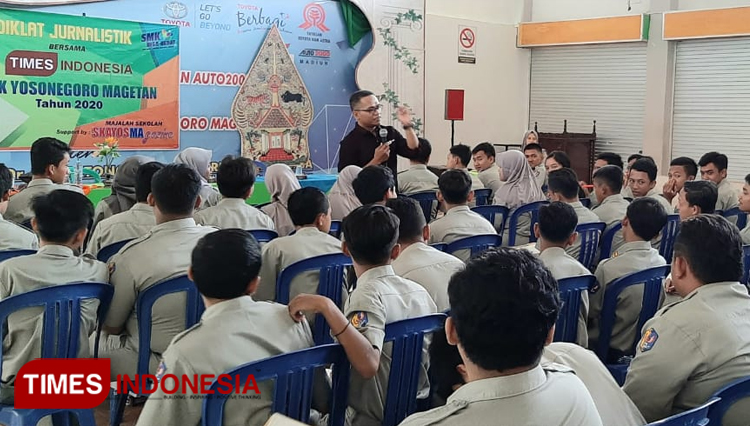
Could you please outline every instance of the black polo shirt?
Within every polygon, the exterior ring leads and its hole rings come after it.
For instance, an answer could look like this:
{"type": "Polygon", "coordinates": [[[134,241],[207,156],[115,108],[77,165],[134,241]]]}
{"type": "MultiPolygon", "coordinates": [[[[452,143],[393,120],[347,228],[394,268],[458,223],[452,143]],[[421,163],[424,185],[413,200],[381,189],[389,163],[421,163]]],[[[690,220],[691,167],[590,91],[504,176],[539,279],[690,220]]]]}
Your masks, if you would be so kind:
{"type": "MultiPolygon", "coordinates": [[[[348,165],[356,165],[362,168],[371,161],[374,155],[376,149],[381,143],[378,133],[380,128],[376,128],[375,132],[371,132],[356,124],[354,129],[340,142],[339,158],[338,167],[339,172],[348,165]]],[[[397,172],[397,155],[410,159],[416,157],[418,150],[413,150],[408,147],[406,139],[397,130],[390,126],[380,126],[388,131],[388,135],[386,140],[393,140],[388,160],[383,164],[390,168],[393,173],[395,180],[397,172]]]]}

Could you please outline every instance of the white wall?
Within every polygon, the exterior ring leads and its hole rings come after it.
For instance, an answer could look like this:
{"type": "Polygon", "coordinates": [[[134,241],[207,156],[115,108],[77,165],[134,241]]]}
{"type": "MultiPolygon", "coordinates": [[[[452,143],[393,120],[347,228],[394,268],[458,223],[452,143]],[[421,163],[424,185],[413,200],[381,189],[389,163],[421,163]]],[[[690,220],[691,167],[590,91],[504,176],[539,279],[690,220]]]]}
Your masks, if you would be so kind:
{"type": "Polygon", "coordinates": [[[532,0],[531,17],[532,21],[539,22],[580,19],[640,14],[649,12],[651,0],[627,0],[532,0]],[[630,10],[628,10],[628,4],[630,4],[630,10]]]}
{"type": "Polygon", "coordinates": [[[678,10],[686,10],[709,9],[727,8],[732,7],[750,6],[750,1],[746,0],[679,0],[678,5],[678,10]]]}
{"type": "Polygon", "coordinates": [[[428,15],[437,15],[469,20],[514,25],[521,21],[524,7],[524,0],[472,0],[468,1],[450,0],[426,0],[426,7],[428,15]]]}

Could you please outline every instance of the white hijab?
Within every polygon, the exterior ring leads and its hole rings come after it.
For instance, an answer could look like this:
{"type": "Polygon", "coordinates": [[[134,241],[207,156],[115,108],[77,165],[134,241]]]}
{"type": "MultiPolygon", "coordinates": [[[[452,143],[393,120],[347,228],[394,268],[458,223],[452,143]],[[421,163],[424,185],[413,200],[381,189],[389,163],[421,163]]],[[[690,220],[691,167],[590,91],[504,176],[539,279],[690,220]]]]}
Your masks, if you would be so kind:
{"type": "Polygon", "coordinates": [[[295,229],[294,225],[289,215],[287,207],[288,199],[293,192],[301,188],[299,182],[291,168],[285,164],[274,164],[267,168],[265,176],[265,184],[272,198],[272,203],[260,209],[268,214],[274,222],[279,236],[287,236],[295,229]]]}
{"type": "Polygon", "coordinates": [[[545,200],[544,195],[535,180],[534,174],[523,153],[516,150],[510,150],[499,154],[496,159],[496,163],[500,169],[501,177],[505,182],[495,193],[494,204],[508,207],[510,209],[514,209],[522,205],[545,200]]]}
{"type": "Polygon", "coordinates": [[[216,205],[221,199],[219,192],[208,183],[206,176],[209,172],[210,164],[212,157],[212,151],[201,148],[193,147],[189,147],[178,153],[173,162],[176,164],[184,164],[194,169],[200,176],[202,185],[200,193],[201,203],[198,210],[204,209],[208,207],[216,205]]]}
{"type": "Polygon", "coordinates": [[[530,134],[534,134],[536,136],[537,142],[538,143],[539,138],[538,133],[534,130],[529,130],[524,134],[522,144],[522,150],[527,144],[527,139],[530,134]]]}
{"type": "Polygon", "coordinates": [[[341,220],[352,211],[362,205],[356,196],[352,184],[353,181],[361,170],[360,166],[351,165],[346,167],[340,172],[337,180],[330,192],[329,198],[332,220],[341,220]]]}

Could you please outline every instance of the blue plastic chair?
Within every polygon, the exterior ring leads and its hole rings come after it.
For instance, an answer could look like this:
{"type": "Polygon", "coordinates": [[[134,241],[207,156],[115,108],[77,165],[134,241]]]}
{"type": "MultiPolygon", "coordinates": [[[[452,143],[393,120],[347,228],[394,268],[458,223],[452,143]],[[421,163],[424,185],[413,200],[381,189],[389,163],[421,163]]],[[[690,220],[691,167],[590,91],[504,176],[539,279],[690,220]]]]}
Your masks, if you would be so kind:
{"type": "MultiPolygon", "coordinates": [[[[350,366],[343,347],[337,344],[330,344],[280,355],[249,363],[226,372],[224,374],[240,378],[240,383],[244,383],[251,374],[257,383],[268,380],[274,380],[273,402],[271,408],[272,412],[277,412],[306,424],[309,420],[316,368],[325,367],[333,363],[331,408],[328,424],[332,426],[343,426],[345,422],[350,372],[350,366]]],[[[215,381],[210,388],[215,394],[203,401],[201,425],[206,426],[215,426],[222,425],[226,401],[231,395],[220,395],[217,390],[219,382],[215,381]]]]}
{"type": "MultiPolygon", "coordinates": [[[[111,285],[102,283],[73,283],[52,286],[35,290],[8,298],[0,302],[0,324],[6,324],[10,315],[20,310],[32,307],[40,307],[44,308],[43,319],[41,358],[77,358],[80,344],[79,339],[81,323],[81,301],[89,299],[98,299],[96,347],[99,341],[99,332],[111,302],[114,290],[111,285]]],[[[92,409],[14,409],[12,405],[0,405],[0,424],[15,426],[35,425],[44,417],[51,415],[55,424],[68,424],[70,414],[75,414],[80,426],[96,426],[92,409]]],[[[0,326],[0,340],[5,341],[7,329],[0,326]]],[[[2,370],[2,360],[0,356],[0,373],[2,370]]]]}
{"type": "Polygon", "coordinates": [[[579,200],[582,204],[585,207],[590,209],[591,207],[591,199],[589,198],[579,198],[579,200]]]}
{"type": "Polygon", "coordinates": [[[426,223],[430,223],[433,217],[433,211],[436,207],[438,202],[436,192],[432,191],[423,191],[406,196],[415,200],[419,203],[425,218],[426,223]]]}
{"type": "Polygon", "coordinates": [[[516,246],[516,236],[519,218],[525,214],[531,214],[530,233],[529,242],[536,242],[537,240],[533,232],[534,224],[538,222],[538,212],[540,207],[550,203],[547,201],[540,201],[520,206],[511,214],[507,228],[509,229],[509,235],[508,246],[516,246]]]}
{"type": "MultiPolygon", "coordinates": [[[[699,426],[714,425],[714,421],[709,421],[708,413],[712,406],[718,402],[718,398],[713,398],[706,403],[698,407],[692,409],[672,416],[665,419],[650,423],[646,426],[699,426]]],[[[716,423],[717,426],[721,426],[721,423],[716,423]]]]}
{"type": "MultiPolygon", "coordinates": [[[[293,263],[282,270],[277,279],[276,288],[276,301],[287,306],[291,298],[291,284],[293,279],[301,273],[309,271],[318,271],[320,277],[317,290],[317,294],[325,296],[332,300],[337,306],[341,307],[343,287],[345,283],[344,275],[348,267],[353,265],[352,259],[342,253],[335,253],[331,254],[320,255],[293,263]]],[[[316,315],[313,328],[313,338],[317,345],[332,343],[333,339],[330,335],[330,328],[322,315],[316,315]]]]}
{"type": "Polygon", "coordinates": [[[393,342],[391,355],[392,361],[389,375],[384,412],[383,426],[396,426],[417,410],[417,396],[420,379],[420,373],[423,356],[424,335],[443,329],[446,318],[445,314],[440,313],[427,316],[399,321],[386,325],[384,342],[393,342]]]}
{"type": "Polygon", "coordinates": [[[672,215],[668,215],[668,220],[661,232],[661,240],[659,250],[660,255],[669,263],[672,261],[674,244],[679,230],[680,218],[678,214],[674,214],[672,215]]]}
{"type": "Polygon", "coordinates": [[[721,425],[723,418],[733,405],[739,401],[750,397],[750,376],[734,381],[723,387],[713,394],[712,398],[720,398],[720,401],[711,406],[709,410],[708,417],[711,424],[721,425]]]}
{"type": "Polygon", "coordinates": [[[432,243],[434,244],[430,244],[430,246],[440,251],[441,251],[445,252],[447,245],[446,243],[432,243]]]}
{"type": "Polygon", "coordinates": [[[623,386],[629,363],[623,364],[607,364],[610,350],[610,342],[615,320],[618,298],[622,291],[627,288],[638,285],[644,285],[641,311],[637,323],[637,332],[631,347],[631,351],[634,355],[636,345],[640,339],[640,333],[646,321],[653,317],[658,309],[662,288],[663,281],[670,271],[670,265],[647,268],[641,271],[626,275],[610,283],[606,286],[600,322],[600,331],[595,350],[597,355],[607,367],[617,382],[623,386]]]}
{"type": "Polygon", "coordinates": [[[562,306],[556,324],[554,339],[555,342],[564,342],[577,343],[579,314],[581,310],[581,294],[588,291],[593,288],[596,282],[596,278],[592,275],[573,277],[558,280],[559,291],[562,302],[562,306]]]}
{"type": "Polygon", "coordinates": [[[610,258],[612,254],[612,246],[614,238],[618,232],[622,231],[622,222],[615,224],[611,229],[605,231],[601,237],[600,256],[600,261],[606,259],[610,258]]]}
{"type": "MultiPolygon", "coordinates": [[[[154,284],[140,293],[136,301],[135,310],[137,319],[139,344],[137,360],[137,375],[141,376],[149,374],[149,363],[151,352],[152,315],[154,304],[164,296],[176,293],[186,293],[185,316],[185,329],[189,328],[196,324],[205,309],[203,302],[195,285],[186,275],[183,275],[154,284]]],[[[110,426],[118,426],[122,421],[122,417],[128,394],[118,394],[113,388],[110,392],[110,426]]]]}
{"type": "Polygon", "coordinates": [[[460,250],[470,249],[471,253],[470,256],[472,257],[493,247],[498,247],[502,245],[502,236],[495,234],[484,234],[482,235],[478,235],[462,238],[454,241],[448,244],[447,245],[444,251],[447,253],[452,254],[460,250]]]}
{"type": "Polygon", "coordinates": [[[579,235],[578,237],[581,243],[578,259],[579,262],[588,269],[591,269],[595,259],[599,246],[600,238],[607,225],[603,222],[595,222],[591,223],[580,224],[575,228],[579,235]]]}
{"type": "Polygon", "coordinates": [[[743,245],[743,275],[741,279],[742,284],[748,285],[748,281],[750,276],[750,245],[743,245]]]}
{"type": "Polygon", "coordinates": [[[31,255],[37,252],[34,250],[8,250],[4,251],[0,251],[0,262],[16,257],[21,256],[31,255]]]}
{"type": "Polygon", "coordinates": [[[278,233],[276,231],[265,229],[254,229],[252,230],[248,230],[259,243],[265,243],[269,242],[278,237],[278,233]]]}
{"type": "Polygon", "coordinates": [[[122,241],[111,244],[99,250],[97,254],[97,260],[105,263],[124,246],[128,243],[134,239],[128,239],[122,241]]]}
{"type": "Polygon", "coordinates": [[[728,219],[735,216],[737,217],[736,222],[737,227],[741,230],[745,228],[747,224],[747,213],[743,212],[737,207],[736,207],[723,212],[722,213],[723,216],[728,219]]]}
{"type": "Polygon", "coordinates": [[[507,218],[509,214],[509,210],[506,206],[492,205],[484,205],[480,206],[474,207],[471,210],[487,219],[495,228],[499,235],[503,235],[507,218]],[[498,215],[502,216],[500,220],[496,219],[498,215]]]}
{"type": "Polygon", "coordinates": [[[330,235],[340,240],[341,232],[342,221],[331,221],[331,226],[329,232],[330,235]]]}
{"type": "Polygon", "coordinates": [[[474,198],[476,206],[482,206],[489,205],[490,201],[489,198],[491,194],[492,190],[490,189],[478,189],[473,191],[474,193],[474,198]]]}

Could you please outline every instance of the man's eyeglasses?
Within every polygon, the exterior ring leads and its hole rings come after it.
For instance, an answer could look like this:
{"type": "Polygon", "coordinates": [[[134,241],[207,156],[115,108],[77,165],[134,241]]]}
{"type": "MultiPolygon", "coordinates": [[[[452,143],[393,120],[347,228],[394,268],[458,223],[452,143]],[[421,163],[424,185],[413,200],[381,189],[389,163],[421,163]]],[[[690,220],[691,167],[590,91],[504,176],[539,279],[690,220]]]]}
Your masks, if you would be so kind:
{"type": "Polygon", "coordinates": [[[356,109],[353,111],[366,112],[372,114],[382,109],[382,105],[379,105],[365,109],[356,109]]]}

